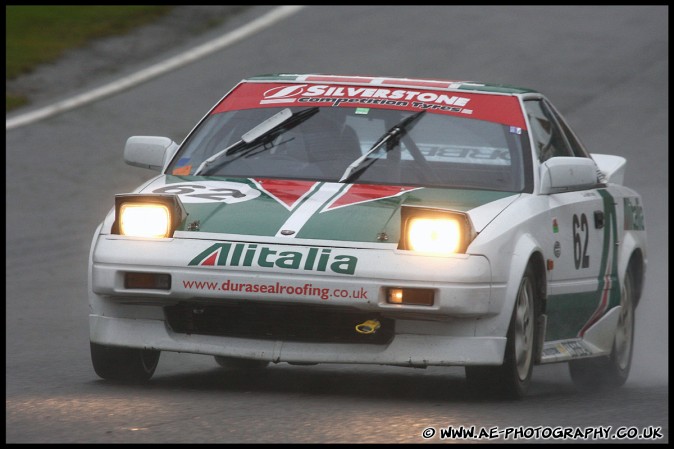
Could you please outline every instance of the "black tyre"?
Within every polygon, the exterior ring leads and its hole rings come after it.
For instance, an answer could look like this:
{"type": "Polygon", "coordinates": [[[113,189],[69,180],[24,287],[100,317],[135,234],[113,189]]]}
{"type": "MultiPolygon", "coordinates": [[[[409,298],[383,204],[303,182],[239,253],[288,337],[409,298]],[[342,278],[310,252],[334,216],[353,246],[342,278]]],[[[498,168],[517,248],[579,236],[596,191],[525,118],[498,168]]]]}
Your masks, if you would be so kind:
{"type": "Polygon", "coordinates": [[[610,356],[579,360],[569,362],[569,370],[574,385],[581,391],[586,392],[613,389],[622,386],[626,381],[630,372],[633,350],[635,313],[635,305],[634,278],[633,271],[628,268],[625,278],[624,287],[621,293],[621,309],[611,354],[610,356]]]}
{"type": "Polygon", "coordinates": [[[90,343],[90,347],[91,357],[94,369],[97,375],[104,379],[118,381],[140,383],[148,381],[154,373],[158,363],[161,351],[155,350],[107,346],[94,343],[90,343]]]}
{"type": "Polygon", "coordinates": [[[507,335],[507,340],[503,364],[499,366],[465,366],[468,385],[471,392],[476,395],[507,399],[520,399],[526,395],[531,379],[533,368],[536,336],[537,298],[536,278],[532,267],[530,265],[525,272],[520,284],[507,335]]]}
{"type": "Polygon", "coordinates": [[[260,360],[248,359],[232,357],[220,356],[214,356],[215,361],[223,368],[246,371],[251,370],[251,371],[263,369],[268,366],[269,362],[268,361],[260,360]]]}

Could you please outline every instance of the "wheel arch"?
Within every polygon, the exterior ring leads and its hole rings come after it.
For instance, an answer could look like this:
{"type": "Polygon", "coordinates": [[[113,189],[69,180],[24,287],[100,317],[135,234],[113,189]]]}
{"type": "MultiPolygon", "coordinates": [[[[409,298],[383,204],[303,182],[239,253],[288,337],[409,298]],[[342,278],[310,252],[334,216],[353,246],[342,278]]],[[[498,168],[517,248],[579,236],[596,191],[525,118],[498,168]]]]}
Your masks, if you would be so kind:
{"type": "Polygon", "coordinates": [[[492,335],[505,336],[510,322],[510,317],[515,304],[521,279],[531,263],[536,279],[536,296],[539,303],[537,313],[541,314],[545,313],[547,294],[547,272],[542,248],[531,234],[526,233],[521,235],[512,248],[513,257],[505,274],[507,281],[507,286],[501,300],[492,300],[492,311],[500,315],[497,320],[490,320],[478,324],[477,332],[481,335],[492,335]]]}
{"type": "Polygon", "coordinates": [[[510,307],[514,306],[514,302],[516,297],[520,279],[522,278],[529,265],[531,265],[536,279],[536,296],[540,303],[539,313],[544,313],[547,299],[547,272],[545,259],[541,247],[531,235],[525,234],[518,242],[515,246],[513,254],[520,257],[515,257],[509,271],[509,279],[512,280],[511,285],[514,286],[514,291],[508,291],[507,296],[510,307]]]}
{"type": "Polygon", "coordinates": [[[636,248],[632,253],[627,264],[627,269],[633,270],[633,274],[635,301],[635,307],[638,305],[642,295],[645,273],[645,263],[643,254],[640,248],[636,248]]]}
{"type": "Polygon", "coordinates": [[[542,252],[536,250],[530,255],[528,265],[531,264],[535,274],[536,280],[537,297],[540,303],[539,306],[540,308],[537,312],[541,314],[545,313],[547,301],[547,274],[546,263],[542,252]]]}
{"type": "Polygon", "coordinates": [[[633,275],[635,299],[635,306],[638,305],[642,295],[647,262],[646,255],[641,243],[632,233],[626,233],[622,241],[620,252],[619,272],[622,280],[629,269],[633,270],[633,275]]]}
{"type": "Polygon", "coordinates": [[[545,333],[546,320],[545,316],[547,303],[547,268],[545,258],[542,249],[531,235],[526,235],[516,244],[514,254],[519,254],[525,257],[518,257],[516,262],[512,266],[509,279],[519,281],[509,283],[515,287],[513,292],[508,292],[506,301],[509,308],[503,310],[513,310],[519,288],[520,281],[530,266],[534,276],[535,297],[534,300],[534,311],[535,327],[533,355],[535,364],[539,364],[542,353],[545,333]]]}

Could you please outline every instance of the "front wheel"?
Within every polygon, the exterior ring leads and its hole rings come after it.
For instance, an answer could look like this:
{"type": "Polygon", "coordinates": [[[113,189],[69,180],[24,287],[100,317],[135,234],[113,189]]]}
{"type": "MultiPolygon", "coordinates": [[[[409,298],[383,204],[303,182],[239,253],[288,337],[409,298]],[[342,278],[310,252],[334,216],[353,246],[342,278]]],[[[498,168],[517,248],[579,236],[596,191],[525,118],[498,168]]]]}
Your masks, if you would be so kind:
{"type": "Polygon", "coordinates": [[[617,388],[623,385],[627,380],[631,366],[633,348],[635,313],[634,282],[632,269],[626,272],[623,290],[621,296],[621,309],[616,330],[611,356],[573,361],[569,362],[569,371],[574,384],[580,391],[593,391],[617,388]]]}
{"type": "Polygon", "coordinates": [[[507,340],[503,364],[499,366],[466,366],[465,370],[469,388],[474,394],[495,396],[507,399],[519,399],[525,396],[529,386],[533,370],[536,333],[535,329],[536,315],[536,280],[533,268],[529,265],[522,279],[519,288],[507,335],[507,340]]]}
{"type": "Polygon", "coordinates": [[[140,383],[148,381],[154,373],[159,361],[160,351],[155,350],[107,346],[94,343],[90,343],[90,348],[92,363],[96,374],[103,379],[119,381],[140,383]]]}

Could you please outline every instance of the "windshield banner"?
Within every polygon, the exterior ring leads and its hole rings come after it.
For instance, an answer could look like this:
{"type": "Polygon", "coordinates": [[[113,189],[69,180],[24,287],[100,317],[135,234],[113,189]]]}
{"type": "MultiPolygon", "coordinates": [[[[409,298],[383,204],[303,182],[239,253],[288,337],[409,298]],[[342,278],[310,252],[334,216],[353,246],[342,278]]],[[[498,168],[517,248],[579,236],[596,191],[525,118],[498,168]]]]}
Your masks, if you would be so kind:
{"type": "Polygon", "coordinates": [[[464,91],[429,90],[411,88],[396,88],[377,86],[362,86],[327,84],[279,83],[244,83],[240,84],[219,104],[213,109],[213,114],[235,110],[269,107],[283,107],[287,106],[306,107],[342,107],[398,109],[412,111],[424,110],[434,113],[456,115],[474,119],[488,121],[526,129],[525,121],[517,98],[513,96],[482,93],[468,93],[464,91]]]}

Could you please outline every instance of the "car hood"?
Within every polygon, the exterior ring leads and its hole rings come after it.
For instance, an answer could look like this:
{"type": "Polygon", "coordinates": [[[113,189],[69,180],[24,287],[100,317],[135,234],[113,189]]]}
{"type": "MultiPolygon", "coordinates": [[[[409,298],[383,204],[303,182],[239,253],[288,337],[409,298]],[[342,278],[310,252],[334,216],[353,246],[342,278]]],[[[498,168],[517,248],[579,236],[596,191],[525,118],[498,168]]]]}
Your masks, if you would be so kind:
{"type": "Polygon", "coordinates": [[[400,235],[400,212],[402,206],[418,206],[466,212],[470,217],[476,232],[480,231],[520,195],[516,193],[475,190],[431,188],[408,186],[357,184],[349,184],[296,180],[179,176],[167,175],[157,177],[136,193],[178,194],[188,215],[185,221],[178,230],[181,236],[199,238],[204,233],[371,243],[397,243],[400,235]]]}

